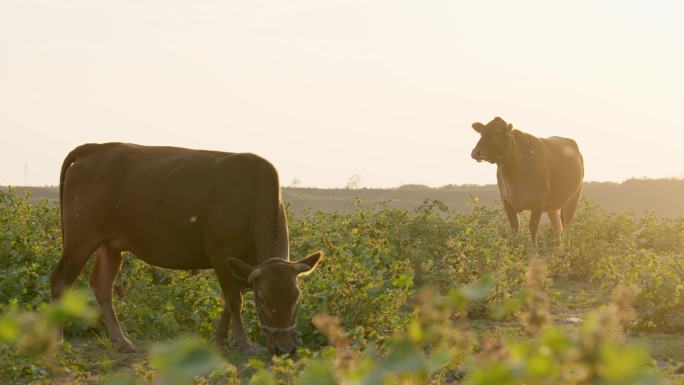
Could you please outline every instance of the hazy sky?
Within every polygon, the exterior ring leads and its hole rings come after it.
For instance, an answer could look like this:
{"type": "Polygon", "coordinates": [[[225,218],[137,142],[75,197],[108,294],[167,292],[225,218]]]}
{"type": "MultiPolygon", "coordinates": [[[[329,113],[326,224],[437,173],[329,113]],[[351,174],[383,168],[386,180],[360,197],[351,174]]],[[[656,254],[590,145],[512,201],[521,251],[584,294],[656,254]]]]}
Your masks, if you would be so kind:
{"type": "Polygon", "coordinates": [[[667,177],[684,175],[684,3],[680,1],[527,1],[453,1],[225,0],[221,1],[117,0],[0,0],[0,184],[24,184],[24,164],[29,164],[29,185],[58,184],[60,163],[71,148],[86,142],[120,141],[259,153],[276,164],[285,186],[296,176],[304,185],[326,187],[344,186],[351,175],[360,174],[363,186],[390,187],[406,184],[495,183],[495,165],[478,164],[468,156],[479,136],[469,127],[473,121],[486,122],[499,115],[520,129],[541,136],[561,135],[576,138],[585,156],[587,180],[621,180],[631,177],[667,177]]]}

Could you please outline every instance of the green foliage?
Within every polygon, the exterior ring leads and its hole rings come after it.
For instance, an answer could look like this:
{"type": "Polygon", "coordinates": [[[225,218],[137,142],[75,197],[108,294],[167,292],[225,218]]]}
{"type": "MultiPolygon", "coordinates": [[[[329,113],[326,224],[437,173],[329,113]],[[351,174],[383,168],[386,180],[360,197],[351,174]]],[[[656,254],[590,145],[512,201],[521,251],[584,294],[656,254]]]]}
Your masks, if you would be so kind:
{"type": "Polygon", "coordinates": [[[616,256],[611,255],[599,260],[595,275],[596,279],[606,282],[620,282],[638,287],[639,291],[635,304],[638,311],[637,326],[644,328],[657,328],[663,330],[684,330],[684,301],[682,297],[684,290],[684,258],[680,258],[660,256],[650,251],[641,250],[632,254],[616,256]]]}
{"type": "MultiPolygon", "coordinates": [[[[473,283],[470,288],[451,289],[446,296],[436,295],[429,290],[424,292],[413,312],[415,316],[405,330],[394,333],[382,353],[369,346],[365,351],[350,351],[349,346],[338,336],[344,333],[335,322],[326,319],[316,324],[335,347],[335,355],[308,361],[299,379],[301,384],[436,384],[449,383],[460,379],[459,369],[466,372],[462,383],[476,385],[522,384],[658,384],[663,383],[651,366],[651,360],[643,348],[622,343],[622,329],[632,310],[629,303],[634,293],[628,289],[618,289],[611,304],[607,309],[594,311],[580,328],[579,333],[572,334],[558,327],[542,326],[533,340],[525,341],[485,343],[475,346],[472,337],[462,317],[471,303],[463,293],[472,293],[472,287],[487,288],[489,283],[473,283]],[[472,354],[474,347],[479,348],[479,354],[472,354]]],[[[543,263],[537,262],[527,275],[527,288],[532,292],[541,292],[539,287],[543,263]]],[[[484,298],[479,291],[475,298],[484,298]]],[[[529,313],[538,309],[527,309],[529,313]]]]}
{"type": "Polygon", "coordinates": [[[499,360],[493,361],[483,358],[483,362],[477,362],[465,383],[475,385],[532,384],[662,384],[662,380],[651,370],[651,360],[643,347],[621,345],[605,341],[591,342],[599,344],[595,350],[588,351],[582,347],[594,336],[586,332],[574,337],[561,329],[554,327],[546,330],[538,337],[527,343],[514,343],[501,348],[507,350],[499,360]]]}
{"type": "MultiPolygon", "coordinates": [[[[617,213],[611,212],[589,201],[583,200],[574,219],[565,235],[564,243],[560,250],[556,251],[556,260],[553,269],[556,275],[567,276],[577,279],[587,279],[593,276],[600,261],[607,256],[625,256],[644,250],[669,258],[681,257],[684,253],[684,216],[676,219],[666,218],[656,218],[652,213],[644,216],[637,216],[634,212],[629,210],[617,213]]],[[[554,254],[554,249],[546,249],[545,253],[554,254]]]]}
{"type": "Polygon", "coordinates": [[[215,321],[220,317],[223,306],[220,288],[213,273],[206,271],[194,276],[182,271],[170,271],[153,267],[136,258],[127,258],[121,282],[125,284],[125,296],[114,301],[124,329],[134,338],[163,338],[184,332],[198,334],[206,338],[212,335],[215,321]]]}
{"type": "Polygon", "coordinates": [[[13,193],[0,192],[0,272],[0,289],[0,311],[13,301],[21,304],[25,307],[36,309],[49,298],[49,278],[52,266],[61,253],[61,232],[59,224],[59,212],[56,206],[45,201],[32,204],[29,195],[20,196],[13,193]]]}
{"type": "MultiPolygon", "coordinates": [[[[304,384],[471,383],[591,383],[652,383],[656,383],[646,352],[602,333],[608,317],[596,312],[575,334],[548,325],[548,303],[542,294],[549,278],[539,279],[532,289],[526,281],[529,248],[525,236],[512,240],[506,219],[498,206],[486,207],[473,198],[467,214],[450,212],[438,201],[427,201],[415,210],[393,209],[386,202],[370,209],[355,200],[353,213],[305,212],[289,217],[293,260],[320,249],[327,254],[315,273],[301,280],[302,299],[297,314],[301,345],[298,355],[245,362],[226,361],[204,342],[186,338],[153,347],[149,354],[150,366],[129,371],[109,380],[109,384],[156,383],[304,384]],[[468,318],[489,317],[504,318],[518,312],[530,339],[484,342],[469,328],[468,318]]],[[[60,303],[47,306],[50,273],[61,253],[58,207],[44,202],[31,203],[30,197],[0,192],[0,368],[0,383],[19,378],[24,382],[49,378],[62,370],[83,371],[84,363],[72,357],[68,343],[59,354],[51,331],[57,323],[67,321],[67,341],[74,337],[89,340],[106,334],[102,326],[73,321],[82,318],[92,319],[95,302],[87,287],[88,265],[75,286],[89,294],[66,294],[60,303]]],[[[561,246],[557,246],[547,224],[542,225],[541,254],[546,256],[551,277],[563,276],[584,280],[592,279],[609,287],[623,283],[639,287],[634,299],[635,317],[620,320],[620,325],[681,330],[684,311],[681,299],[684,279],[684,219],[660,219],[650,215],[640,217],[631,212],[612,213],[592,203],[584,201],[561,246]]],[[[209,340],[223,307],[220,290],[213,273],[208,270],[197,275],[151,267],[130,254],[116,283],[125,287],[125,297],[115,297],[115,306],[125,332],[135,340],[165,340],[186,334],[209,340]]],[[[258,343],[265,344],[254,313],[252,294],[245,295],[245,327],[258,343]]],[[[118,372],[116,360],[107,355],[98,364],[102,373],[118,372]]]]}
{"type": "MultiPolygon", "coordinates": [[[[37,379],[58,373],[62,370],[58,366],[56,354],[59,344],[58,327],[66,322],[92,323],[96,313],[88,306],[85,295],[79,292],[66,291],[57,303],[43,304],[38,311],[28,311],[20,309],[16,303],[11,304],[8,309],[0,314],[0,369],[0,384],[9,379],[15,380],[22,379],[37,379]]],[[[64,348],[68,350],[71,346],[65,343],[64,348]]]]}
{"type": "MultiPolygon", "coordinates": [[[[290,221],[293,254],[297,256],[318,249],[324,249],[329,256],[315,274],[311,275],[304,285],[304,301],[300,306],[300,314],[305,322],[317,312],[322,311],[339,316],[345,327],[355,326],[353,333],[359,332],[362,325],[365,337],[390,333],[402,324],[400,317],[401,310],[407,299],[416,290],[427,284],[443,291],[456,284],[464,284],[488,275],[496,277],[494,288],[490,293],[488,303],[504,301],[520,290],[526,260],[524,247],[510,243],[506,235],[506,228],[497,216],[498,211],[486,209],[474,201],[473,213],[466,215],[447,213],[441,202],[426,202],[414,211],[394,209],[381,205],[373,210],[364,209],[358,201],[356,211],[352,214],[308,212],[290,221]]],[[[471,310],[480,314],[487,307],[483,304],[471,310]]]]}
{"type": "MultiPolygon", "coordinates": [[[[612,213],[590,202],[584,201],[577,215],[567,234],[563,245],[555,254],[552,270],[556,276],[568,276],[575,279],[593,280],[609,287],[621,283],[636,286],[640,288],[635,304],[638,316],[634,326],[642,328],[657,328],[663,330],[684,330],[684,304],[681,297],[684,287],[684,217],[676,219],[666,218],[657,218],[652,214],[637,216],[631,211],[612,213]]],[[[553,250],[546,250],[551,254],[553,250]]]]}

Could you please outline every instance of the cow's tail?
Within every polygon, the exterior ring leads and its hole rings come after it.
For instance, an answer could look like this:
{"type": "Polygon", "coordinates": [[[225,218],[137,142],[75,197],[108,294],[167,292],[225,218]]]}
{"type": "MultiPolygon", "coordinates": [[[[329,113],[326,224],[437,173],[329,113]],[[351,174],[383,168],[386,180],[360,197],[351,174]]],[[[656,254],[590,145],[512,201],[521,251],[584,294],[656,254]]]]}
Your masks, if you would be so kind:
{"type": "Polygon", "coordinates": [[[69,167],[73,164],[77,157],[80,147],[73,150],[68,154],[64,160],[62,165],[60,174],[59,191],[60,219],[60,224],[62,239],[62,246],[64,246],[64,214],[63,210],[64,202],[63,204],[64,189],[66,173],[69,167]]]}
{"type": "Polygon", "coordinates": [[[286,214],[282,202],[278,175],[273,165],[262,159],[256,169],[257,179],[257,196],[256,209],[253,226],[253,234],[259,260],[261,262],[267,259],[276,257],[285,260],[289,260],[289,239],[286,214]]]}
{"type": "Polygon", "coordinates": [[[579,180],[578,187],[576,192],[571,198],[569,202],[565,206],[561,208],[561,222],[564,228],[572,221],[576,212],[579,202],[583,185],[584,175],[584,160],[582,154],[576,141],[572,139],[568,139],[573,149],[576,153],[578,161],[579,175],[579,180]]]}
{"type": "Polygon", "coordinates": [[[78,147],[73,150],[67,155],[62,164],[60,173],[59,192],[60,218],[60,224],[62,236],[62,243],[64,246],[64,214],[63,210],[64,190],[66,174],[69,168],[76,160],[79,157],[90,148],[92,148],[93,144],[86,144],[78,147]]]}

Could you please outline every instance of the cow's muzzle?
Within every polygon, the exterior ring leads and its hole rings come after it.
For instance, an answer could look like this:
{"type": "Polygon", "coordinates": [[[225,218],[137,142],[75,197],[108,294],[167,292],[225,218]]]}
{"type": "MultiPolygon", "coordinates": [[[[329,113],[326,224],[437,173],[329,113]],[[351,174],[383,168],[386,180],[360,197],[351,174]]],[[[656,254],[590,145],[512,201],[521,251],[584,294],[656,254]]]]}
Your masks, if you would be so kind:
{"type": "Polygon", "coordinates": [[[475,160],[479,162],[485,161],[494,164],[498,163],[501,159],[501,157],[498,157],[490,156],[486,154],[482,151],[476,148],[471,152],[471,157],[475,160]]]}
{"type": "Polygon", "coordinates": [[[286,342],[275,340],[275,346],[276,354],[280,353],[284,353],[285,354],[290,353],[294,351],[296,346],[294,341],[288,341],[286,342]]]}
{"type": "Polygon", "coordinates": [[[480,150],[476,148],[472,150],[471,155],[472,158],[477,161],[480,162],[487,159],[484,153],[480,150]]]}
{"type": "Polygon", "coordinates": [[[277,355],[284,354],[288,354],[294,352],[296,348],[296,335],[280,335],[280,332],[275,334],[269,334],[267,341],[267,348],[269,353],[277,355]]]}

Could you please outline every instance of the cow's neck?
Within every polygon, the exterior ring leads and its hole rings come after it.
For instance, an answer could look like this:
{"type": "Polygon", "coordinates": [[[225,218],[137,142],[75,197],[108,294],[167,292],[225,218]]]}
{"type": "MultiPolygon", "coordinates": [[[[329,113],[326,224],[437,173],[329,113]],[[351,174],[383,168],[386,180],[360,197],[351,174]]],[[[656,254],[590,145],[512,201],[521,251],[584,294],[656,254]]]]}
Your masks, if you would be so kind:
{"type": "Polygon", "coordinates": [[[508,146],[501,161],[497,165],[500,169],[504,177],[508,178],[513,181],[521,179],[518,177],[524,167],[523,162],[522,153],[516,137],[518,132],[516,130],[511,133],[511,139],[508,144],[508,146]]]}

